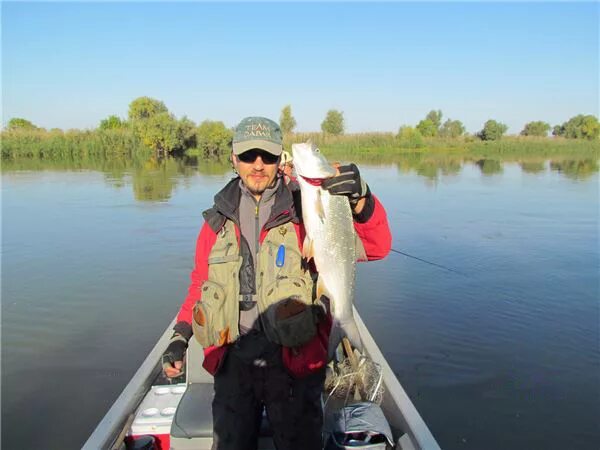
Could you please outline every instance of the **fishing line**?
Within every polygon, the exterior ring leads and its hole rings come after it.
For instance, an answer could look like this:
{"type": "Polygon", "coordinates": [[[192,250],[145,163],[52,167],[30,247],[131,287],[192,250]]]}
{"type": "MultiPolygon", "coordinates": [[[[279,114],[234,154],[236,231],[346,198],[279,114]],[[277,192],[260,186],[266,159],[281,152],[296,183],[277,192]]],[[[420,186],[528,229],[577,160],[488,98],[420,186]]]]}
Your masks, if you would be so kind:
{"type": "Polygon", "coordinates": [[[425,263],[445,270],[465,276],[467,276],[465,273],[458,271],[442,265],[428,261],[426,260],[409,254],[392,248],[391,251],[405,256],[425,263]]]}

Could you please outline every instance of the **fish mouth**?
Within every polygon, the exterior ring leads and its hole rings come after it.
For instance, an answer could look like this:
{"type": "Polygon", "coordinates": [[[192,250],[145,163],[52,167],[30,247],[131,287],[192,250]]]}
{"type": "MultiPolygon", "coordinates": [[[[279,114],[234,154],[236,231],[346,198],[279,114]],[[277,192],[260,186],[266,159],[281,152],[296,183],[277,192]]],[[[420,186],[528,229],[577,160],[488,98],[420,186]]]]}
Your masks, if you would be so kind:
{"type": "Polygon", "coordinates": [[[300,177],[308,183],[314,186],[320,186],[323,182],[326,179],[324,178],[313,178],[307,177],[300,175],[300,177]]]}

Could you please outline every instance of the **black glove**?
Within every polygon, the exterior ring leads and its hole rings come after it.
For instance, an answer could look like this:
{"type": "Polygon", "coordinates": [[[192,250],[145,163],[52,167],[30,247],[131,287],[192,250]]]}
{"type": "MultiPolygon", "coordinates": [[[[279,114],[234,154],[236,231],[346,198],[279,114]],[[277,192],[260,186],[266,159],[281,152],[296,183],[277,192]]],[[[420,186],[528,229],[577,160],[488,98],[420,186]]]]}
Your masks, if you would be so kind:
{"type": "Polygon", "coordinates": [[[355,164],[351,164],[338,167],[340,174],[336,176],[324,180],[321,186],[333,195],[344,195],[348,197],[353,212],[360,198],[366,198],[366,202],[361,213],[353,215],[356,222],[363,223],[369,220],[373,213],[375,204],[368,186],[365,181],[361,178],[359,170],[355,164]]]}
{"type": "Polygon", "coordinates": [[[168,368],[173,368],[175,362],[179,361],[183,362],[185,354],[187,347],[187,340],[176,332],[171,339],[170,343],[165,351],[162,356],[162,361],[163,369],[168,368]]]}
{"type": "Polygon", "coordinates": [[[361,178],[359,170],[355,164],[351,163],[351,164],[338,167],[339,175],[324,180],[321,187],[327,190],[334,195],[344,195],[348,197],[353,208],[354,208],[360,199],[370,195],[370,191],[368,186],[365,181],[361,178]]]}

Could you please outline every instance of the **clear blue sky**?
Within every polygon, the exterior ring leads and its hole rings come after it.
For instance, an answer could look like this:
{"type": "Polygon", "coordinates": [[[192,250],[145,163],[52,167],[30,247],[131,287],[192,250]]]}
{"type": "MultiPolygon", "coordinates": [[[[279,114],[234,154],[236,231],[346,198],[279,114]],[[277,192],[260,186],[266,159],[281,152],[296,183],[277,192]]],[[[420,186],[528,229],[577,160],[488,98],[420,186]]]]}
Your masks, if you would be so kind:
{"type": "Polygon", "coordinates": [[[316,131],[329,108],[343,110],[348,131],[396,131],[401,124],[416,124],[430,109],[442,109],[445,118],[461,119],[471,133],[477,131],[489,117],[509,124],[509,133],[518,133],[526,121],[543,120],[555,125],[578,113],[598,115],[599,3],[256,3],[2,3],[2,90],[3,124],[13,117],[24,117],[45,128],[92,128],[111,113],[126,118],[129,102],[140,95],[161,99],[178,118],[184,115],[197,122],[207,119],[221,120],[231,127],[246,115],[262,115],[278,119],[282,107],[289,103],[298,123],[297,131],[316,131]]]}

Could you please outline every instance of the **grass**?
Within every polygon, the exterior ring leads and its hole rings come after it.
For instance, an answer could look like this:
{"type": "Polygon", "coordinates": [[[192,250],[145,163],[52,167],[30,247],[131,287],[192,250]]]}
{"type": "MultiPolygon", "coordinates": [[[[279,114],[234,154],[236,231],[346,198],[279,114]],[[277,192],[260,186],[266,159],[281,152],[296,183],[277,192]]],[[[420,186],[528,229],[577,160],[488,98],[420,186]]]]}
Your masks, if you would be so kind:
{"type": "MultiPolygon", "coordinates": [[[[289,149],[292,143],[311,140],[326,154],[330,161],[353,161],[357,163],[410,165],[423,167],[437,165],[451,171],[463,161],[479,162],[484,160],[513,161],[525,164],[526,170],[539,170],[539,164],[549,160],[588,160],[597,162],[600,157],[600,141],[581,140],[558,138],[541,138],[509,136],[497,141],[483,141],[471,135],[455,138],[425,138],[418,141],[402,140],[392,133],[363,133],[334,136],[321,133],[297,133],[284,137],[284,147],[289,149]]],[[[116,167],[127,167],[127,160],[148,160],[154,153],[142,145],[130,129],[88,131],[34,130],[4,131],[1,135],[3,169],[17,169],[21,167],[57,168],[116,167]]],[[[229,169],[225,158],[220,162],[213,159],[207,160],[192,149],[188,149],[187,155],[197,158],[198,164],[204,171],[216,173],[229,169]],[[214,169],[213,163],[220,167],[214,169]]]]}
{"type": "Polygon", "coordinates": [[[152,153],[150,149],[145,148],[130,130],[126,129],[120,130],[98,130],[92,131],[86,130],[82,131],[78,130],[67,131],[55,130],[47,131],[39,130],[24,130],[4,131],[1,135],[2,148],[1,152],[3,161],[18,158],[25,158],[63,160],[70,158],[76,160],[95,157],[110,158],[116,158],[124,156],[133,157],[137,154],[142,154],[148,156],[152,153]]]}

